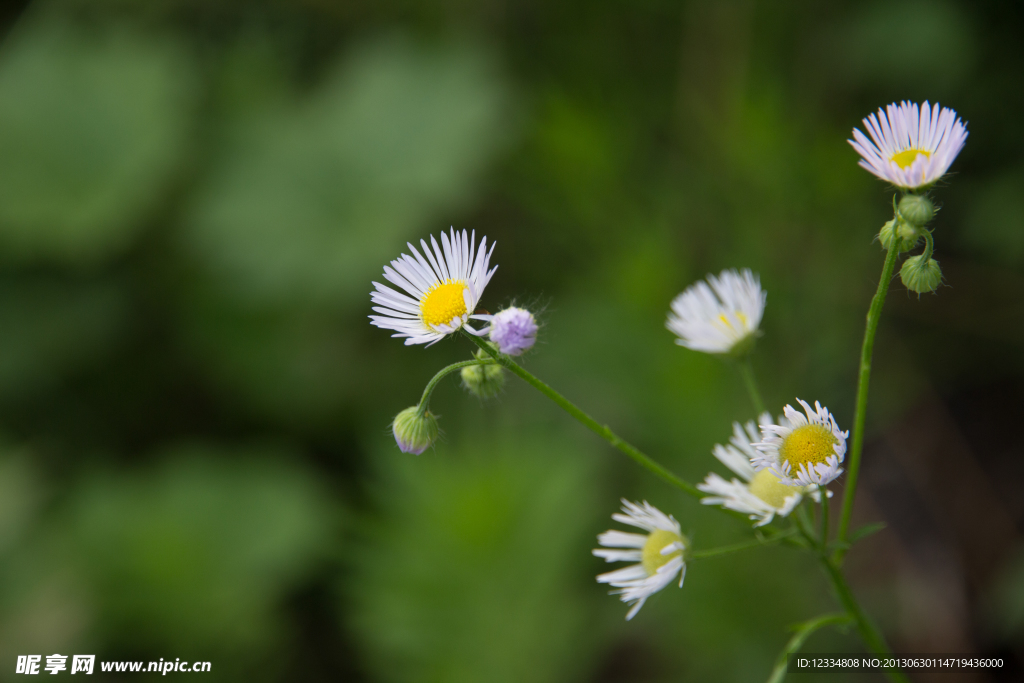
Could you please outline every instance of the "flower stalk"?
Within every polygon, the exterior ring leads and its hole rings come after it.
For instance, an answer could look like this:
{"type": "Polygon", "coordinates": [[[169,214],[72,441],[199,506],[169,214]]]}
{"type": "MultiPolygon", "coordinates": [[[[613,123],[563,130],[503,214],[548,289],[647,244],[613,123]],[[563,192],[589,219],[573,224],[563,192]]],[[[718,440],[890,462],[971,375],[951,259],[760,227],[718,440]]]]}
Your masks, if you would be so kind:
{"type": "MultiPolygon", "coordinates": [[[[860,463],[863,447],[867,405],[874,343],[882,310],[892,278],[899,251],[892,243],[887,252],[881,276],[867,315],[866,324],[861,354],[852,439],[847,468],[847,475],[843,502],[837,531],[839,542],[846,543],[859,474],[860,463]]],[[[840,562],[845,554],[845,548],[841,547],[836,550],[835,559],[840,562]]]]}
{"type": "Polygon", "coordinates": [[[483,340],[467,332],[466,337],[483,350],[497,362],[538,390],[593,432],[657,477],[693,497],[699,499],[705,495],[692,484],[678,476],[618,436],[606,425],[602,425],[551,387],[527,371],[509,357],[500,354],[483,340]]]}

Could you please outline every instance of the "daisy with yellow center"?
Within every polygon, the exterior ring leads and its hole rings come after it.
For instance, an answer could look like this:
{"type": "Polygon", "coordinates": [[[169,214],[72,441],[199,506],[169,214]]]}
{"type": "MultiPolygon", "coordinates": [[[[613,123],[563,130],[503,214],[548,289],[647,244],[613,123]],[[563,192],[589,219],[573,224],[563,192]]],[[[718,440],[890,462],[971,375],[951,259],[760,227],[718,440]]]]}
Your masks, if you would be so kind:
{"type": "MultiPolygon", "coordinates": [[[[770,469],[755,470],[751,462],[761,455],[750,445],[761,438],[756,425],[752,420],[743,425],[737,422],[733,423],[734,432],[728,445],[716,444],[713,450],[715,457],[739,477],[728,481],[713,472],[697,488],[712,495],[701,500],[705,505],[720,505],[725,508],[748,514],[751,520],[756,520],[755,528],[771,522],[775,515],[786,516],[797,506],[808,491],[807,487],[784,484],[770,469]]],[[[760,416],[760,423],[768,424],[772,422],[772,416],[766,412],[760,416]]],[[[789,422],[781,416],[778,421],[779,426],[789,426],[789,422]]]]}
{"type": "Polygon", "coordinates": [[[833,416],[816,401],[814,411],[804,400],[796,399],[804,409],[803,414],[787,404],[784,409],[785,420],[790,424],[776,424],[764,423],[760,425],[762,438],[760,442],[751,444],[759,453],[750,461],[755,471],[770,470],[784,485],[795,486],[826,485],[842,474],[843,470],[840,466],[845,457],[848,432],[840,431],[833,416]]]}
{"type": "Polygon", "coordinates": [[[411,243],[407,245],[414,256],[405,254],[384,268],[384,278],[404,290],[407,295],[373,281],[375,291],[370,294],[377,314],[369,316],[373,325],[396,332],[393,337],[404,337],[406,345],[435,343],[445,336],[464,328],[478,336],[486,333],[487,329],[478,331],[466,324],[470,318],[486,320],[491,316],[474,315],[478,301],[497,267],[488,269],[494,244],[488,252],[485,236],[477,249],[475,243],[475,231],[470,237],[465,230],[457,232],[452,229],[450,235],[441,233],[441,247],[432,235],[430,247],[421,239],[422,255],[411,243]]]}
{"type": "Polygon", "coordinates": [[[898,105],[894,103],[862,120],[870,138],[858,129],[853,130],[854,140],[847,140],[862,157],[859,165],[878,177],[906,190],[917,190],[930,186],[942,177],[963,147],[968,134],[965,125],[953,110],[924,102],[922,106],[904,101],[898,105]]]}
{"type": "Polygon", "coordinates": [[[611,572],[599,575],[596,580],[619,589],[610,593],[620,595],[622,601],[633,605],[625,619],[631,620],[651,595],[670,584],[679,574],[679,587],[683,584],[686,569],[683,555],[688,540],[682,535],[678,522],[645,501],[641,504],[622,499],[622,513],[612,514],[615,521],[645,530],[646,534],[631,533],[615,530],[610,530],[598,536],[598,542],[604,548],[592,550],[595,556],[604,558],[607,562],[626,561],[636,563],[611,572]]]}
{"type": "Polygon", "coordinates": [[[675,343],[694,350],[715,354],[736,354],[748,351],[757,335],[766,302],[766,293],[761,289],[759,278],[748,269],[740,271],[730,269],[722,272],[719,276],[709,275],[706,282],[699,281],[688,288],[672,301],[666,327],[679,337],[675,343]]]}

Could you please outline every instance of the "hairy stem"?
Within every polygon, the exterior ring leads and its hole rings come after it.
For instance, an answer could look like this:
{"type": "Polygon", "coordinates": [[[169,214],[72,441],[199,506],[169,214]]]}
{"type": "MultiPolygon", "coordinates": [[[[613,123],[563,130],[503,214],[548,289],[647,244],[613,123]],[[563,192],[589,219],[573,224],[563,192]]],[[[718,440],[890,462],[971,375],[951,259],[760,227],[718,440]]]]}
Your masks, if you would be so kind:
{"type": "Polygon", "coordinates": [[[606,425],[601,425],[589,415],[548,385],[524,369],[507,356],[499,353],[484,341],[467,332],[466,336],[493,358],[498,363],[538,390],[589,429],[644,468],[667,483],[700,500],[705,495],[693,485],[675,474],[619,437],[606,425]]]}
{"type": "MultiPolygon", "coordinates": [[[[855,495],[864,440],[864,433],[873,348],[881,313],[899,252],[892,243],[887,253],[880,280],[867,315],[865,332],[862,346],[853,430],[853,435],[847,468],[847,476],[843,503],[838,530],[838,538],[842,543],[846,543],[851,514],[855,495]]],[[[841,547],[836,552],[839,561],[844,554],[846,549],[841,547]]]]}

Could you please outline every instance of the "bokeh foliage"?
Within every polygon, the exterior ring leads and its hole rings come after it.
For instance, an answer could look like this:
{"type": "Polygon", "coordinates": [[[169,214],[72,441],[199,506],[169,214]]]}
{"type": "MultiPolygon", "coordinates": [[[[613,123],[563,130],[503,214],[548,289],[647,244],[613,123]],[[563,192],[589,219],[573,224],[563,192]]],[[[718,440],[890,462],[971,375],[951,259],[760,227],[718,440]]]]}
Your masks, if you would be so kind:
{"type": "MultiPolygon", "coordinates": [[[[632,623],[592,577],[606,567],[588,553],[623,496],[649,500],[675,515],[703,548],[742,538],[743,529],[648,478],[520,383],[485,405],[446,382],[434,396],[447,438],[419,458],[398,453],[386,427],[438,368],[470,354],[464,341],[410,349],[368,324],[370,282],[406,243],[454,225],[496,239],[498,271],[481,304],[492,311],[511,301],[537,309],[543,328],[529,368],[692,481],[719,467],[709,454],[751,410],[730,366],[675,346],[663,323],[670,298],[703,274],[738,265],[758,270],[770,296],[755,367],[775,411],[795,396],[824,402],[849,426],[861,323],[882,257],[873,237],[888,215],[891,194],[858,167],[845,139],[863,115],[895,99],[939,100],[968,118],[971,137],[940,200],[936,239],[949,286],[919,304],[896,285],[879,342],[870,428],[877,435],[923,397],[1001,387],[1008,415],[1021,405],[1024,268],[1021,10],[987,2],[758,3],[751,0],[616,3],[404,2],[51,0],[8,11],[0,58],[0,679],[24,652],[96,652],[101,659],[209,659],[220,680],[515,681],[744,681],[764,679],[792,624],[834,608],[812,562],[777,549],[693,563],[684,586],[655,596],[632,623]]],[[[978,593],[977,647],[1002,648],[1021,636],[1021,568],[1010,560],[978,593]]],[[[895,578],[867,571],[861,581],[883,625],[901,642],[895,578]]],[[[817,652],[858,648],[849,634],[828,632],[808,643],[817,652]]]]}

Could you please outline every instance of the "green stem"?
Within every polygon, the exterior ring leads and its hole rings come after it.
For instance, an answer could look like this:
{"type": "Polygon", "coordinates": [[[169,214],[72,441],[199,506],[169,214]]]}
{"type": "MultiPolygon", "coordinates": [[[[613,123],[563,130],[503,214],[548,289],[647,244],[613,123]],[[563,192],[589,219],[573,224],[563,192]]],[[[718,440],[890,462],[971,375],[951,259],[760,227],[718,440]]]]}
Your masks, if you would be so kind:
{"type": "MultiPolygon", "coordinates": [[[[840,569],[832,560],[822,553],[820,558],[826,573],[831,581],[836,594],[847,613],[854,621],[863,641],[871,652],[884,658],[891,657],[892,653],[881,634],[864,612],[856,600],[840,569]]],[[[893,683],[909,683],[909,678],[899,669],[894,667],[885,669],[886,677],[893,683]]]]}
{"type": "Polygon", "coordinates": [[[693,560],[698,559],[704,559],[757,547],[765,546],[785,539],[795,534],[795,530],[789,531],[777,534],[765,539],[759,539],[701,551],[697,551],[687,554],[687,559],[693,560]]]}
{"type": "Polygon", "coordinates": [[[922,254],[923,258],[922,261],[927,262],[932,256],[934,249],[934,242],[930,231],[925,229],[923,230],[925,241],[925,249],[922,254]]]}
{"type": "Polygon", "coordinates": [[[828,491],[825,486],[819,485],[818,490],[820,499],[821,513],[821,526],[820,537],[821,547],[825,548],[828,543],[829,519],[829,506],[828,491]]]}
{"type": "Polygon", "coordinates": [[[737,363],[737,368],[743,380],[749,395],[757,413],[758,417],[767,410],[759,392],[751,361],[749,355],[742,361],[737,363]]]}
{"type": "Polygon", "coordinates": [[[495,362],[490,359],[473,359],[475,360],[463,361],[452,364],[438,371],[428,383],[425,388],[418,406],[420,417],[428,410],[430,398],[435,388],[444,377],[453,372],[469,366],[480,365],[491,365],[495,362]]]}
{"type": "Polygon", "coordinates": [[[795,627],[795,633],[779,656],[768,683],[781,683],[784,679],[787,672],[789,656],[799,651],[807,639],[816,631],[826,626],[848,623],[851,619],[847,613],[837,613],[823,616],[801,623],[795,627]]]}
{"type": "Polygon", "coordinates": [[[653,474],[669,484],[698,499],[706,496],[693,485],[673,473],[619,437],[606,425],[601,425],[590,416],[548,385],[524,369],[507,356],[498,352],[478,337],[466,332],[466,336],[493,358],[498,363],[537,389],[589,429],[653,474]]]}
{"type": "MultiPolygon", "coordinates": [[[[898,251],[892,243],[887,253],[880,280],[868,312],[862,348],[853,429],[853,437],[847,467],[847,476],[843,503],[838,530],[838,537],[841,542],[846,542],[856,489],[864,440],[864,433],[873,348],[881,313],[897,259],[898,251]]],[[[845,551],[841,547],[837,552],[837,559],[841,559],[845,551]]]]}

